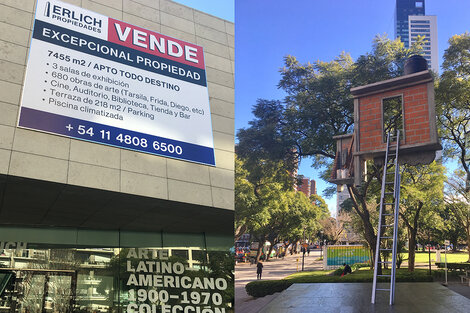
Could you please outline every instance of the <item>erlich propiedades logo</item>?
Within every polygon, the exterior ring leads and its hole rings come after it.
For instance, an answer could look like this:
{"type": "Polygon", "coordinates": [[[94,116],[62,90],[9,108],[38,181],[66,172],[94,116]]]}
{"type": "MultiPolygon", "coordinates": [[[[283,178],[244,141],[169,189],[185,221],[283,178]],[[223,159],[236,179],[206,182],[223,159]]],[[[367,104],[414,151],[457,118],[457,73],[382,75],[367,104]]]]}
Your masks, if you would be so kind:
{"type": "Polygon", "coordinates": [[[103,24],[103,20],[100,18],[94,17],[84,13],[76,11],[72,9],[64,7],[58,4],[51,4],[48,0],[45,7],[44,16],[51,18],[58,21],[78,27],[90,30],[97,33],[101,33],[101,28],[103,24]]]}

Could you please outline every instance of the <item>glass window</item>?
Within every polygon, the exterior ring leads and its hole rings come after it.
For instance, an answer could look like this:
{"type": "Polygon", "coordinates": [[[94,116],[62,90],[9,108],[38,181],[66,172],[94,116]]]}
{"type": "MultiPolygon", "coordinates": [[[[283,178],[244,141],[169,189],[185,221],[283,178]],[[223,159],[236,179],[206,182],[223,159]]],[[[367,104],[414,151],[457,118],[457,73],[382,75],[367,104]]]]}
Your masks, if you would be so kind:
{"type": "Polygon", "coordinates": [[[233,312],[234,294],[234,256],[227,245],[227,239],[216,236],[207,236],[203,233],[189,234],[180,234],[84,230],[0,228],[0,313],[5,307],[5,312],[52,313],[92,313],[101,312],[116,313],[157,312],[233,312]],[[14,236],[21,237],[19,241],[15,241],[14,236]]]}

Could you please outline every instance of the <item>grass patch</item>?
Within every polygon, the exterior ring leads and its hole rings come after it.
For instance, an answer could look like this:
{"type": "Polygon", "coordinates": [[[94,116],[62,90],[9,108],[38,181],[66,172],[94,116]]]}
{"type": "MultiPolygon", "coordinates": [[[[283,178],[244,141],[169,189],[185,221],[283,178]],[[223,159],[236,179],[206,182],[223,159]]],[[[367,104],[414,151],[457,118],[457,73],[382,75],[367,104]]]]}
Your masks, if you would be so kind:
{"type": "MultiPolygon", "coordinates": [[[[372,282],[373,278],[373,270],[366,268],[361,268],[356,271],[343,277],[331,275],[332,271],[320,271],[296,273],[288,276],[284,279],[294,283],[327,283],[350,282],[372,282]]],[[[428,270],[424,269],[417,269],[413,272],[410,272],[406,269],[398,269],[396,273],[396,282],[422,281],[420,282],[432,281],[432,276],[428,276],[428,270]]],[[[385,277],[379,277],[377,281],[390,281],[385,277]]],[[[390,270],[384,270],[382,274],[390,274],[390,270]]]]}
{"type": "MultiPolygon", "coordinates": [[[[255,281],[251,282],[246,285],[246,290],[249,295],[256,297],[260,297],[282,291],[288,288],[294,283],[343,283],[372,282],[373,278],[373,270],[366,268],[360,268],[354,272],[343,277],[331,275],[335,270],[321,271],[301,272],[290,275],[281,280],[277,280],[255,281]]],[[[398,269],[396,273],[396,282],[433,282],[433,277],[428,274],[428,270],[424,269],[417,269],[413,272],[409,272],[406,268],[403,269],[398,269]]],[[[378,277],[378,282],[389,282],[389,280],[385,277],[378,277]]],[[[390,274],[390,270],[384,270],[382,274],[390,274]]]]}
{"type": "MultiPolygon", "coordinates": [[[[467,252],[449,252],[448,250],[447,255],[447,262],[452,263],[456,263],[467,262],[469,258],[469,256],[467,252]]],[[[429,261],[429,257],[428,252],[416,252],[415,259],[415,263],[428,263],[429,261]]],[[[436,252],[431,251],[431,262],[434,263],[436,258],[436,252]]],[[[402,253],[402,258],[403,256],[404,260],[408,260],[408,253],[402,253]]],[[[445,255],[443,251],[441,253],[441,262],[444,262],[444,259],[445,255]]]]}

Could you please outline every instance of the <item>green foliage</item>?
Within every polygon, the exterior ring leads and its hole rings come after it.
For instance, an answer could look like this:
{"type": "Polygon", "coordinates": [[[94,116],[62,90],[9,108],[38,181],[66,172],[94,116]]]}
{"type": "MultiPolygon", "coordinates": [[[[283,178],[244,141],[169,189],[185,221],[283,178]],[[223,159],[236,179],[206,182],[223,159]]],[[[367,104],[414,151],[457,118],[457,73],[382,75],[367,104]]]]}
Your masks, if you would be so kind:
{"type": "Polygon", "coordinates": [[[445,157],[446,156],[458,159],[460,164],[470,178],[468,145],[466,141],[466,135],[470,130],[470,109],[469,105],[470,101],[470,33],[465,33],[460,35],[455,35],[449,39],[449,46],[446,50],[443,57],[443,71],[436,89],[436,106],[438,114],[438,123],[440,136],[443,140],[445,157]]]}
{"type": "Polygon", "coordinates": [[[247,284],[245,287],[246,292],[251,296],[256,297],[262,297],[273,294],[277,292],[281,292],[291,286],[292,282],[281,280],[260,280],[256,281],[253,281],[247,284]]]}
{"type": "MultiPolygon", "coordinates": [[[[446,181],[446,195],[445,199],[446,203],[446,213],[448,213],[451,218],[449,222],[453,222],[456,223],[455,230],[463,229],[463,234],[465,234],[468,252],[470,262],[470,249],[468,249],[470,242],[470,194],[467,188],[467,184],[466,177],[468,177],[464,171],[460,170],[456,170],[453,176],[448,178],[446,181]]],[[[449,228],[453,225],[448,225],[448,221],[446,227],[449,228]]]]}
{"type": "Polygon", "coordinates": [[[410,253],[409,267],[410,271],[414,270],[414,252],[418,234],[421,229],[436,229],[442,227],[443,222],[438,213],[444,209],[443,195],[444,179],[445,181],[444,171],[445,169],[443,165],[435,161],[428,165],[406,165],[402,167],[402,173],[400,203],[400,216],[407,227],[410,253]]]}
{"type": "Polygon", "coordinates": [[[283,161],[259,160],[253,168],[254,161],[236,157],[235,196],[236,209],[235,222],[236,228],[246,233],[251,233],[261,242],[268,240],[273,244],[283,240],[297,240],[308,234],[316,232],[319,227],[319,219],[328,213],[324,200],[317,196],[310,201],[304,194],[293,190],[293,186],[286,183],[288,172],[283,161]]]}

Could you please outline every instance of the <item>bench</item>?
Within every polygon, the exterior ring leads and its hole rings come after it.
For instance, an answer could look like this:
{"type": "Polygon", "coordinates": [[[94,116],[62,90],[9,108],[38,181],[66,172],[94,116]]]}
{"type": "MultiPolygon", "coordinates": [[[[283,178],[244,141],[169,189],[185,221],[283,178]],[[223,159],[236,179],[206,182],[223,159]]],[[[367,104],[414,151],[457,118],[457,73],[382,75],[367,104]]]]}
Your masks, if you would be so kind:
{"type": "Polygon", "coordinates": [[[466,284],[470,287],[470,278],[469,273],[470,275],[470,270],[466,270],[468,271],[465,271],[465,275],[459,275],[460,279],[461,279],[461,283],[464,284],[466,280],[466,284]]]}

